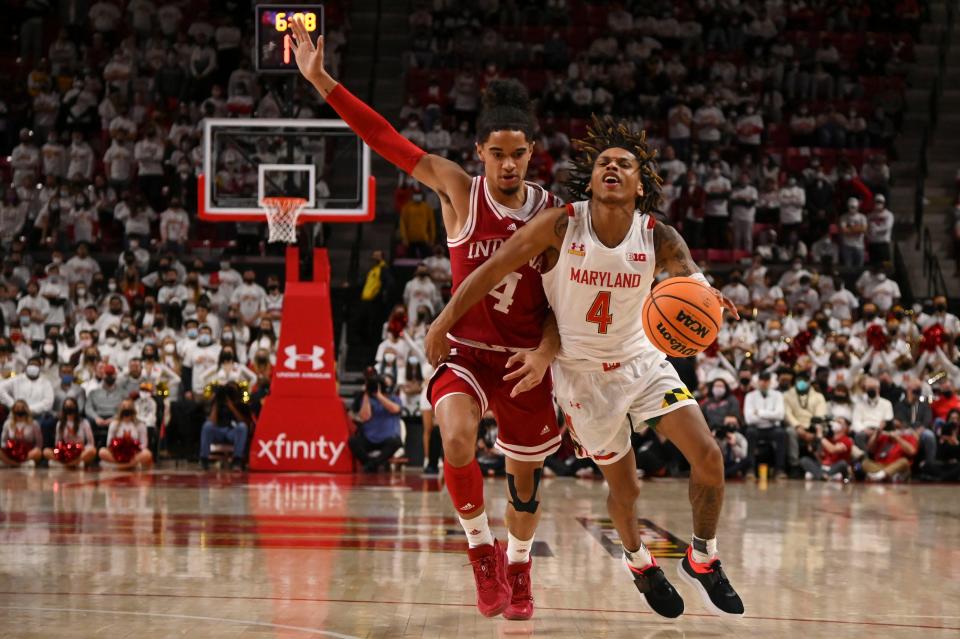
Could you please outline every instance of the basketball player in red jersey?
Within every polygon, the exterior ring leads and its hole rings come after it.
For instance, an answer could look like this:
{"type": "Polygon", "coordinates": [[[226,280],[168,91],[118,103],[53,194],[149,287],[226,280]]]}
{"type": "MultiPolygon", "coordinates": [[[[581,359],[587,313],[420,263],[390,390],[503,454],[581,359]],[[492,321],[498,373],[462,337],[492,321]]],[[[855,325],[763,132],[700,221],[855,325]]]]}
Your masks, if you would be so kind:
{"type": "MultiPolygon", "coordinates": [[[[486,617],[502,614],[509,619],[527,619],[533,615],[530,550],[540,514],[538,496],[543,460],[559,448],[560,436],[552,399],[550,376],[543,377],[560,345],[556,322],[547,305],[540,278],[540,260],[533,258],[505,275],[468,317],[450,327],[451,351],[432,377],[429,392],[443,440],[445,482],[469,542],[469,554],[476,580],[478,608],[486,617]],[[479,420],[488,407],[494,412],[498,425],[497,447],[505,454],[509,496],[506,514],[508,541],[506,550],[492,537],[484,507],[483,477],[475,456],[479,420]]],[[[472,178],[457,164],[419,149],[331,77],[323,67],[322,35],[315,47],[301,22],[293,21],[297,63],[301,71],[345,122],[374,150],[439,194],[451,257],[454,287],[492,256],[509,237],[536,218],[543,209],[558,205],[551,194],[523,180],[532,154],[535,124],[526,90],[517,81],[491,81],[484,96],[484,107],[477,121],[477,151],[484,164],[485,176],[472,178]]]]}
{"type": "MultiPolygon", "coordinates": [[[[645,336],[640,312],[657,273],[665,271],[670,277],[687,276],[707,283],[678,232],[650,215],[660,200],[660,179],[643,134],[634,134],[623,125],[595,119],[580,147],[584,151],[575,171],[572,191],[590,199],[546,211],[511,237],[495,255],[463,281],[444,311],[434,320],[425,342],[428,359],[439,362],[448,355],[443,333],[505,276],[519,266],[541,256],[544,261],[542,281],[559,326],[562,347],[553,367],[556,394],[581,456],[590,456],[600,467],[609,485],[608,510],[622,541],[625,564],[651,609],[665,617],[679,617],[685,605],[641,540],[637,526],[636,500],[640,489],[630,437],[634,424],[645,423],[675,443],[691,465],[689,494],[694,524],[693,541],[679,567],[680,576],[698,590],[706,607],[719,615],[743,616],[744,605],[722,570],[717,555],[716,532],[724,494],[723,458],[696,401],[662,353],[645,336]]],[[[735,306],[713,289],[724,306],[736,315],[735,306]]]]}

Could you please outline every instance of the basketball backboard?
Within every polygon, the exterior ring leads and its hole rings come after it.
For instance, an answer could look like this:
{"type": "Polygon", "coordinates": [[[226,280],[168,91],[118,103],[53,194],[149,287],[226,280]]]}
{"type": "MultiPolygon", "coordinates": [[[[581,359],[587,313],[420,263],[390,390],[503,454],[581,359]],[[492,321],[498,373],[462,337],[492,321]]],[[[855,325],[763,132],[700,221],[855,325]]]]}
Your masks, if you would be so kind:
{"type": "Polygon", "coordinates": [[[265,221],[263,198],[278,196],[301,197],[307,201],[299,222],[311,221],[356,222],[373,220],[375,204],[375,182],[370,171],[370,149],[341,120],[299,119],[212,119],[204,120],[203,143],[203,168],[198,180],[198,209],[200,218],[209,221],[231,221],[250,222],[265,221]]]}

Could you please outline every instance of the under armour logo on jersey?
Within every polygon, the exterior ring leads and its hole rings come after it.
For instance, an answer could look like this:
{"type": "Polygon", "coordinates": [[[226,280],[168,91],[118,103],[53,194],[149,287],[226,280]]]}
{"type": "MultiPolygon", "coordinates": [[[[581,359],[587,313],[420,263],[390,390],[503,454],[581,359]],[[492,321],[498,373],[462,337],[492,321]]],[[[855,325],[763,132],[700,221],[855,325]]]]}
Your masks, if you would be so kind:
{"type": "Polygon", "coordinates": [[[507,231],[513,232],[517,230],[517,227],[515,223],[512,223],[507,226],[507,231]]]}
{"type": "Polygon", "coordinates": [[[283,350],[286,357],[283,365],[290,370],[295,370],[298,362],[310,362],[313,370],[321,370],[324,366],[323,357],[325,349],[315,344],[312,348],[312,353],[298,353],[296,345],[290,345],[283,350]]]}
{"type": "Polygon", "coordinates": [[[585,254],[585,245],[582,243],[573,242],[568,250],[568,253],[574,255],[583,257],[585,254]]]}
{"type": "Polygon", "coordinates": [[[642,253],[628,252],[626,255],[628,262],[647,262],[647,253],[642,253]]]}

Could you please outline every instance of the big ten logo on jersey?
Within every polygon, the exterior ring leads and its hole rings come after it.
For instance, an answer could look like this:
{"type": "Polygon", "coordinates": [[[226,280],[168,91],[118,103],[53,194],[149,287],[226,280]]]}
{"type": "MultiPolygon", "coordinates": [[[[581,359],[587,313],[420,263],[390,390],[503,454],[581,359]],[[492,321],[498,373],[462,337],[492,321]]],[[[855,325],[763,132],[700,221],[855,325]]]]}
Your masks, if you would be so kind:
{"type": "Polygon", "coordinates": [[[647,262],[647,254],[642,252],[626,252],[626,258],[628,262],[647,262]]]}

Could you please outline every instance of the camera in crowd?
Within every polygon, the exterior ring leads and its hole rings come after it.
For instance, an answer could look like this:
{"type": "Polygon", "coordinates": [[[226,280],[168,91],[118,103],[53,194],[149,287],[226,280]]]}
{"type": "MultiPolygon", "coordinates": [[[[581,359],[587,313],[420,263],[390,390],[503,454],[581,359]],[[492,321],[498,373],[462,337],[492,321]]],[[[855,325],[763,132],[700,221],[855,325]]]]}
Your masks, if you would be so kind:
{"type": "Polygon", "coordinates": [[[807,433],[816,434],[819,428],[822,437],[829,439],[833,439],[834,433],[832,423],[829,418],[815,416],[811,418],[810,424],[807,428],[807,433]]]}

